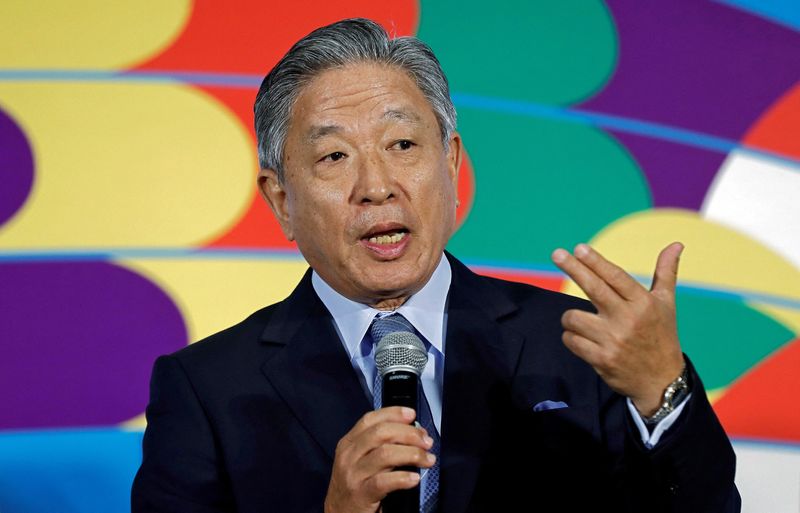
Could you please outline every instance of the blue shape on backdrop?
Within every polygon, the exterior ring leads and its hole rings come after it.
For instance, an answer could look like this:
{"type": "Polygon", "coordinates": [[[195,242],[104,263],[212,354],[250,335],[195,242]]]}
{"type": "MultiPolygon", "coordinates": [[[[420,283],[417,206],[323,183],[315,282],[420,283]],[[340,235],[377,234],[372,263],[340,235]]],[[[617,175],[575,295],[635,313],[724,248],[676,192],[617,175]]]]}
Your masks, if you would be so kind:
{"type": "Polygon", "coordinates": [[[716,0],[719,2],[767,19],[776,23],[792,28],[796,30],[800,30],[800,8],[797,0],[716,0]]]}
{"type": "Polygon", "coordinates": [[[0,432],[0,513],[105,513],[126,512],[130,510],[130,487],[141,460],[142,432],[110,428],[102,429],[49,430],[24,432],[0,432]]]}

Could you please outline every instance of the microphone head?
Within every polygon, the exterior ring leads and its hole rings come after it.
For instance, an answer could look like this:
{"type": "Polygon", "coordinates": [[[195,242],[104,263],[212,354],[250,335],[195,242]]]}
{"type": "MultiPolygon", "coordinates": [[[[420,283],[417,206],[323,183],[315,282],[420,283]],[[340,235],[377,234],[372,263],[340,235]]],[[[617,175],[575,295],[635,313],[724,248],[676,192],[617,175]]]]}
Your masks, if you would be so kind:
{"type": "Polygon", "coordinates": [[[425,346],[418,336],[410,332],[399,331],[387,334],[378,342],[375,352],[376,367],[381,376],[389,372],[400,371],[408,371],[420,376],[425,368],[428,358],[425,346]]]}

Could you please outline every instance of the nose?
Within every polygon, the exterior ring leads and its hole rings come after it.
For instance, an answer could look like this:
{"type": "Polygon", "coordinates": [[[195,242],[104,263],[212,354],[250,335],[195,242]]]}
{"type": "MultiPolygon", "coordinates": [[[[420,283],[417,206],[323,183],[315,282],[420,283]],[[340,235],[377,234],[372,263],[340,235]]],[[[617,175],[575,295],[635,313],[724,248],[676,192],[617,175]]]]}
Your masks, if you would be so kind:
{"type": "Polygon", "coordinates": [[[384,162],[377,156],[371,155],[365,157],[358,169],[358,180],[355,191],[355,198],[357,202],[363,205],[374,204],[381,204],[394,198],[395,196],[395,186],[392,174],[384,162]]]}

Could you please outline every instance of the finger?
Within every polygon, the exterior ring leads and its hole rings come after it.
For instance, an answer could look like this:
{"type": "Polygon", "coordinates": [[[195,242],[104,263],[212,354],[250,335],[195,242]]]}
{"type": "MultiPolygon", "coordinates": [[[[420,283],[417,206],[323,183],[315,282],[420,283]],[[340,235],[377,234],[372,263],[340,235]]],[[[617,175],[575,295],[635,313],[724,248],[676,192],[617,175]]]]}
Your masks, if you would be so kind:
{"type": "Polygon", "coordinates": [[[345,457],[349,461],[357,461],[372,451],[386,444],[393,444],[413,447],[423,451],[432,448],[433,440],[426,434],[424,430],[410,425],[393,422],[382,422],[371,427],[352,438],[345,457]]]}
{"type": "Polygon", "coordinates": [[[357,436],[361,433],[379,424],[386,422],[391,422],[405,424],[411,424],[416,416],[415,411],[411,408],[396,406],[382,408],[369,412],[362,416],[346,436],[346,437],[357,436]]]}
{"type": "Polygon", "coordinates": [[[574,354],[596,369],[602,362],[602,349],[597,343],[572,331],[564,331],[562,334],[562,340],[566,347],[574,354]]]}
{"type": "Polygon", "coordinates": [[[376,447],[381,444],[392,443],[419,447],[426,450],[432,446],[433,440],[422,427],[392,422],[385,422],[376,425],[364,432],[359,438],[363,439],[371,446],[376,447]]]}
{"type": "Polygon", "coordinates": [[[390,442],[414,445],[426,448],[432,446],[432,440],[423,428],[409,424],[415,417],[414,409],[394,406],[371,411],[361,417],[351,430],[340,439],[336,448],[336,453],[344,453],[344,458],[349,461],[354,461],[382,443],[390,442]]]}
{"type": "Polygon", "coordinates": [[[615,291],[588,267],[576,258],[563,249],[559,248],[553,252],[551,257],[554,263],[570,277],[587,295],[592,302],[600,309],[612,307],[622,300],[616,291],[615,291]]]}
{"type": "Polygon", "coordinates": [[[598,344],[603,345],[611,340],[609,339],[606,321],[595,314],[577,309],[572,309],[565,312],[562,316],[561,321],[563,328],[567,331],[572,332],[593,341],[598,344]]]}
{"type": "Polygon", "coordinates": [[[387,494],[393,491],[403,489],[410,489],[419,484],[420,480],[420,476],[419,472],[402,471],[391,471],[377,474],[368,479],[365,483],[368,493],[372,497],[375,502],[382,500],[387,494]]]}
{"type": "Polygon", "coordinates": [[[573,252],[578,259],[611,287],[622,297],[627,300],[633,300],[646,293],[646,290],[632,277],[622,268],[611,262],[598,252],[586,244],[578,244],[573,252]]]}
{"type": "Polygon", "coordinates": [[[371,476],[381,472],[389,471],[398,467],[407,466],[422,468],[428,468],[433,466],[436,460],[434,455],[420,448],[403,445],[393,444],[384,444],[371,451],[362,458],[358,463],[358,471],[363,473],[366,476],[371,476]]]}
{"type": "Polygon", "coordinates": [[[676,287],[678,270],[680,257],[684,247],[682,243],[678,242],[674,242],[662,250],[659,255],[657,261],[651,290],[655,291],[659,290],[674,293],[676,287]]]}
{"type": "Polygon", "coordinates": [[[401,476],[386,476],[386,474],[393,474],[398,467],[407,467],[428,468],[434,465],[436,460],[434,455],[416,447],[392,444],[385,444],[376,448],[354,463],[351,467],[354,473],[353,477],[356,482],[362,482],[368,487],[373,486],[374,490],[368,490],[369,494],[380,499],[387,493],[395,489],[412,487],[416,483],[405,484],[407,479],[397,479],[401,476]]]}

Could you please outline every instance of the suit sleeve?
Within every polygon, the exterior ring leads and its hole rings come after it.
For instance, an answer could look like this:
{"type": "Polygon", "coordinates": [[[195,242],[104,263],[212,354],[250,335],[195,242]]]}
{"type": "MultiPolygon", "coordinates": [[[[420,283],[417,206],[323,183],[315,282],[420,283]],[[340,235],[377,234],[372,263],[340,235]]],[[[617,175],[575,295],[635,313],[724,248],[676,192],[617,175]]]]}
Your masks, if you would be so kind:
{"type": "Polygon", "coordinates": [[[229,480],[224,471],[213,431],[208,419],[186,373],[178,360],[170,356],[162,356],[155,362],[150,385],[150,401],[146,409],[147,425],[143,441],[143,461],[133,483],[131,502],[132,513],[165,513],[169,512],[194,513],[219,513],[233,511],[229,480]]]}
{"type": "Polygon", "coordinates": [[[687,358],[692,386],[692,394],[678,420],[664,435],[660,442],[651,451],[644,447],[633,421],[629,419],[629,438],[634,439],[631,445],[635,446],[633,458],[644,464],[633,466],[647,469],[639,475],[649,475],[649,479],[657,484],[650,499],[662,506],[664,511],[675,512],[695,511],[727,513],[738,513],[741,509],[741,500],[734,483],[735,455],[729,441],[710,404],[698,375],[687,358]]]}

